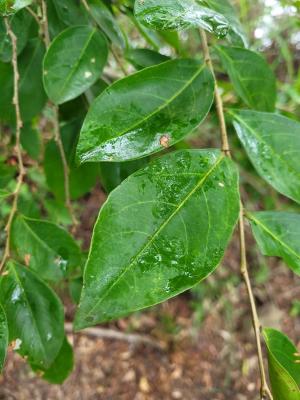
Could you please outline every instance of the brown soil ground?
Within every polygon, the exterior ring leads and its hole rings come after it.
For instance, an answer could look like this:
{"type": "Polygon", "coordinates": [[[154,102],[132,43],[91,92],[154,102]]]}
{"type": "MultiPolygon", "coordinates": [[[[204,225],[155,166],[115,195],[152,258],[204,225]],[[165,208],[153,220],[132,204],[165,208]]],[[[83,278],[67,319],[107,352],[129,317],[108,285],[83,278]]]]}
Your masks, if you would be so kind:
{"type": "MultiPolygon", "coordinates": [[[[109,325],[109,328],[119,331],[143,334],[164,345],[163,351],[144,344],[130,344],[126,341],[94,338],[84,333],[75,336],[75,371],[62,386],[50,385],[34,375],[25,362],[10,350],[4,375],[0,379],[0,399],[37,400],[170,400],[174,399],[193,400],[258,400],[259,381],[253,334],[251,327],[251,317],[244,284],[238,280],[233,284],[229,278],[234,275],[239,276],[238,265],[238,240],[234,240],[222,264],[216,273],[201,285],[214,284],[220,281],[225,282],[211,296],[207,295],[202,301],[205,316],[201,323],[196,323],[195,313],[191,294],[187,293],[143,313],[137,314],[109,325]]],[[[300,319],[289,316],[292,302],[300,297],[300,280],[284,266],[276,260],[269,261],[270,275],[266,282],[255,285],[255,295],[262,324],[282,329],[286,333],[299,345],[300,319]]],[[[85,208],[80,236],[85,237],[87,245],[91,224],[104,196],[98,191],[87,201],[92,205],[85,208]]],[[[253,276],[256,274],[257,256],[250,251],[249,257],[253,276]]],[[[66,305],[66,316],[71,317],[74,308],[66,305]]],[[[251,248],[253,242],[249,236],[248,240],[251,248]]],[[[70,342],[74,339],[70,334],[70,342]]]]}

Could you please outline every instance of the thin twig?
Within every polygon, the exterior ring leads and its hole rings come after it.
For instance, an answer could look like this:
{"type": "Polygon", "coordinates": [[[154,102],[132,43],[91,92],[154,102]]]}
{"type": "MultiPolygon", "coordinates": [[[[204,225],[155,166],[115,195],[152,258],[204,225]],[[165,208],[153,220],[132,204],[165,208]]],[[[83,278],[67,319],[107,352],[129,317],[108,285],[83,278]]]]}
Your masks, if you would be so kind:
{"type": "MultiPolygon", "coordinates": [[[[240,203],[239,229],[240,251],[240,267],[242,276],[246,285],[251,309],[253,326],[255,335],[257,350],[261,382],[261,391],[260,389],[261,400],[265,399],[267,395],[270,400],[274,400],[267,383],[264,366],[261,342],[261,326],[259,320],[251,283],[248,270],[246,252],[245,230],[244,217],[244,207],[241,201],[240,203]]],[[[213,76],[215,85],[215,98],[217,111],[220,125],[222,150],[229,158],[231,156],[226,125],[222,98],[220,94],[217,80],[215,74],[209,50],[206,33],[201,29],[200,31],[204,56],[205,57],[205,61],[213,76]]]]}
{"type": "MultiPolygon", "coordinates": [[[[50,104],[53,111],[54,116],[53,121],[54,135],[54,139],[58,147],[63,166],[64,181],[65,203],[66,207],[68,210],[72,219],[73,226],[73,230],[75,230],[78,224],[78,222],[75,216],[74,211],[71,200],[70,191],[70,172],[63,145],[61,137],[59,122],[59,107],[51,102],[50,104]]],[[[42,10],[42,19],[41,23],[43,32],[43,36],[46,48],[47,50],[50,45],[50,39],[48,22],[47,13],[47,5],[45,0],[41,0],[42,10]]]]}
{"type": "Polygon", "coordinates": [[[0,264],[0,273],[4,267],[6,262],[10,257],[10,239],[12,223],[17,210],[18,201],[19,197],[25,174],[25,170],[22,156],[21,141],[21,131],[23,124],[20,110],[19,97],[19,75],[17,57],[17,38],[12,30],[8,19],[6,17],[4,20],[8,36],[9,36],[11,41],[12,47],[12,62],[14,78],[13,104],[15,108],[16,122],[16,150],[18,162],[18,174],[17,184],[13,194],[13,199],[12,206],[5,229],[7,235],[6,240],[4,252],[2,260],[0,264]]]}
{"type": "MultiPolygon", "coordinates": [[[[88,328],[82,330],[77,334],[93,337],[114,340],[119,340],[127,342],[134,345],[139,344],[144,344],[155,348],[160,350],[164,350],[165,348],[163,345],[156,341],[145,335],[137,334],[131,334],[118,331],[115,330],[96,327],[88,328]]],[[[67,333],[74,333],[73,328],[71,323],[65,323],[65,329],[67,333]]]]}

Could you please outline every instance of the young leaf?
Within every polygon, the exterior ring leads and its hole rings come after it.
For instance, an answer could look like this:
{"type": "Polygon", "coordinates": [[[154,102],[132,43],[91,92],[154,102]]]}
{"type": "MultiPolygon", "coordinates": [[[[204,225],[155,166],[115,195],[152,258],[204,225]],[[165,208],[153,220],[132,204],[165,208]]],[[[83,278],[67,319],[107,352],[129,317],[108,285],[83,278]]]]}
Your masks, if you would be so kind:
{"type": "Polygon", "coordinates": [[[224,37],[228,33],[229,27],[229,22],[223,15],[207,7],[204,1],[190,0],[183,1],[179,0],[146,0],[148,1],[135,0],[135,15],[139,22],[151,28],[159,30],[179,30],[194,27],[200,27],[210,32],[215,34],[219,37],[224,37]]]}
{"type": "Polygon", "coordinates": [[[80,162],[95,161],[123,161],[142,157],[159,151],[177,142],[199,125],[210,109],[213,99],[214,86],[211,74],[200,61],[184,59],[185,60],[172,60],[143,70],[116,82],[106,89],[93,103],[83,124],[77,148],[77,156],[80,162]]]}
{"type": "Polygon", "coordinates": [[[32,272],[25,267],[11,261],[8,265],[8,274],[2,277],[0,283],[0,301],[3,306],[7,317],[9,330],[9,340],[14,342],[14,349],[24,357],[28,357],[29,362],[42,368],[46,368],[52,364],[59,352],[63,342],[64,336],[64,312],[63,307],[60,301],[53,291],[32,272]]]}
{"type": "Polygon", "coordinates": [[[7,16],[15,13],[31,4],[33,0],[0,0],[0,16],[7,16]]]}
{"type": "Polygon", "coordinates": [[[76,315],[75,326],[77,330],[101,322],[108,321],[166,300],[190,288],[213,272],[221,261],[239,214],[238,176],[234,164],[217,150],[185,150],[169,154],[154,161],[143,169],[133,174],[111,193],[106,203],[101,210],[95,226],[89,255],[84,274],[84,281],[80,304],[76,315]]]}
{"type": "Polygon", "coordinates": [[[244,146],[249,157],[260,176],[264,179],[278,191],[288,197],[300,203],[300,165],[299,161],[300,151],[300,123],[280,115],[275,114],[244,110],[229,112],[234,118],[234,125],[239,138],[244,146]]]}
{"type": "Polygon", "coordinates": [[[281,257],[296,274],[300,275],[300,214],[285,212],[256,212],[246,214],[250,220],[252,230],[259,247],[264,255],[271,256],[281,257]]]}
{"type": "Polygon", "coordinates": [[[88,2],[91,14],[96,22],[101,29],[107,36],[111,42],[123,48],[126,46],[124,36],[116,20],[106,5],[100,0],[89,0],[88,2]]]}
{"type": "Polygon", "coordinates": [[[263,331],[264,337],[268,352],[269,373],[274,400],[300,400],[300,364],[296,363],[296,358],[295,354],[298,353],[297,349],[287,336],[276,330],[268,328],[263,331]]]}
{"type": "Polygon", "coordinates": [[[247,46],[247,40],[246,35],[242,26],[239,20],[236,12],[233,6],[231,5],[230,0],[205,0],[205,3],[213,10],[219,13],[225,17],[229,23],[229,31],[227,37],[230,39],[231,43],[237,46],[243,46],[241,45],[247,46]]]}
{"type": "Polygon", "coordinates": [[[74,26],[65,30],[56,37],[51,44],[46,54],[44,61],[44,86],[49,98],[56,104],[60,104],[77,97],[90,87],[100,76],[107,59],[108,53],[107,42],[103,35],[96,29],[89,26],[74,26]]]}
{"type": "Polygon", "coordinates": [[[19,257],[24,260],[29,267],[36,271],[41,278],[56,281],[63,278],[70,270],[79,266],[81,262],[81,253],[79,247],[69,233],[60,227],[50,222],[28,218],[20,215],[14,221],[11,236],[12,243],[19,257]]]}
{"type": "Polygon", "coordinates": [[[37,366],[33,365],[31,366],[34,371],[40,373],[43,379],[53,384],[62,384],[68,377],[72,371],[74,366],[74,356],[72,347],[69,343],[66,337],[65,337],[61,348],[58,354],[53,362],[50,367],[44,370],[37,366]]]}
{"type": "Polygon", "coordinates": [[[269,112],[274,111],[276,99],[276,80],[273,72],[263,57],[257,53],[254,52],[247,49],[237,47],[215,46],[224,67],[228,73],[231,80],[237,93],[248,106],[256,110],[269,112]]]}
{"type": "Polygon", "coordinates": [[[6,356],[7,349],[8,345],[8,330],[7,319],[3,308],[0,303],[0,375],[3,368],[6,356]]]}
{"type": "Polygon", "coordinates": [[[141,69],[155,65],[156,65],[169,60],[170,58],[155,51],[148,49],[144,49],[140,48],[142,49],[130,49],[130,50],[126,52],[126,58],[137,70],[141,69]]]}

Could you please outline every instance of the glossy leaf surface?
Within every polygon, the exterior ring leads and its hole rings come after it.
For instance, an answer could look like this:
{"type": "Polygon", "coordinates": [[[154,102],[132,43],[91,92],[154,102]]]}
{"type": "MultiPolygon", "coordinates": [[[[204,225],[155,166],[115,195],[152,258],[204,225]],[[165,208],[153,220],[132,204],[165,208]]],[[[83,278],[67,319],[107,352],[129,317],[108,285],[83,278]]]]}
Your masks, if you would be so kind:
{"type": "Polygon", "coordinates": [[[29,269],[14,262],[10,262],[8,268],[8,274],[2,277],[0,283],[0,300],[7,316],[9,331],[9,340],[14,342],[14,349],[24,357],[28,357],[29,362],[44,368],[50,366],[55,359],[62,345],[64,337],[64,312],[62,304],[54,292],[33,273],[29,269]]]}
{"type": "Polygon", "coordinates": [[[85,269],[83,290],[75,322],[76,329],[113,319],[161,302],[188,289],[209,275],[220,263],[238,217],[239,209],[238,178],[235,166],[217,150],[185,150],[169,154],[154,161],[144,168],[132,175],[110,194],[108,200],[100,211],[94,230],[90,252],[85,269]]]}
{"type": "Polygon", "coordinates": [[[242,110],[240,111],[230,111],[234,118],[234,125],[238,135],[248,155],[259,175],[263,178],[278,191],[288,197],[300,203],[300,165],[299,161],[300,153],[300,123],[280,115],[269,113],[242,110]]]}
{"type": "Polygon", "coordinates": [[[229,75],[230,78],[237,93],[248,106],[256,110],[269,112],[274,111],[276,99],[276,81],[273,72],[263,57],[257,53],[243,48],[236,47],[216,46],[216,49],[224,67],[229,75]]]}
{"type": "Polygon", "coordinates": [[[8,328],[7,319],[3,308],[0,303],[0,375],[3,368],[6,357],[7,350],[8,344],[8,328]]]}
{"type": "Polygon", "coordinates": [[[200,27],[212,33],[214,33],[219,37],[223,37],[228,33],[229,27],[229,22],[223,15],[207,7],[205,1],[189,0],[182,1],[180,0],[149,0],[145,1],[135,0],[135,15],[139,22],[151,28],[161,30],[179,30],[194,27],[200,27]]]}
{"type": "Polygon", "coordinates": [[[81,254],[78,245],[67,231],[56,225],[51,222],[18,216],[13,223],[12,236],[12,244],[19,256],[34,270],[38,273],[39,277],[55,281],[62,278],[71,270],[76,267],[80,266],[81,260],[81,254]]]}
{"type": "Polygon", "coordinates": [[[0,0],[0,16],[7,16],[13,14],[26,7],[30,5],[33,1],[34,0],[0,0]]]}
{"type": "Polygon", "coordinates": [[[247,214],[250,220],[253,233],[261,251],[264,255],[281,257],[292,270],[300,276],[300,214],[285,212],[254,212],[256,213],[247,214]]]}
{"type": "Polygon", "coordinates": [[[106,40],[102,34],[96,29],[89,26],[76,26],[67,29],[57,36],[51,44],[46,54],[44,61],[44,83],[45,89],[50,99],[57,104],[61,104],[78,96],[91,86],[100,76],[107,59],[108,52],[106,40]]]}
{"type": "Polygon", "coordinates": [[[161,150],[177,142],[199,125],[210,109],[213,99],[213,81],[211,75],[204,65],[195,60],[172,60],[156,66],[150,67],[118,81],[106,89],[93,103],[83,124],[77,148],[77,156],[80,162],[93,161],[123,161],[141,157],[161,150]]]}
{"type": "Polygon", "coordinates": [[[298,353],[297,349],[287,336],[277,330],[271,329],[264,329],[263,333],[268,351],[269,373],[274,400],[300,400],[300,364],[296,363],[297,358],[294,354],[298,353]]]}

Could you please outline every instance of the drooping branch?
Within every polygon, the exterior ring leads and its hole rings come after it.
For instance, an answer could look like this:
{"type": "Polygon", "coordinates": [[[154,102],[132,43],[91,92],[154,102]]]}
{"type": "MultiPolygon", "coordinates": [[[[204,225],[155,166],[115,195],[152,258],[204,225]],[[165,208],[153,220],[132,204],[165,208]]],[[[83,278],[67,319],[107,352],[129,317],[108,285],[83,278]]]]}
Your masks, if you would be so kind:
{"type": "MultiPolygon", "coordinates": [[[[239,229],[240,253],[240,268],[242,276],[246,286],[251,308],[252,320],[256,342],[258,360],[260,373],[261,387],[260,395],[262,400],[267,398],[267,395],[270,400],[274,400],[267,383],[262,351],[261,340],[261,328],[250,278],[247,263],[245,234],[244,207],[242,201],[240,204],[239,229]]],[[[213,76],[215,87],[215,99],[220,127],[222,150],[228,157],[231,157],[230,149],[226,125],[222,97],[221,97],[208,45],[207,38],[205,31],[201,29],[200,31],[203,51],[205,59],[205,61],[213,76]]]]}
{"type": "Polygon", "coordinates": [[[11,41],[12,47],[12,56],[13,78],[13,104],[15,109],[16,127],[16,144],[15,146],[17,155],[18,165],[18,177],[16,187],[13,193],[13,197],[12,206],[5,229],[6,235],[6,240],[4,252],[0,266],[0,272],[3,270],[6,262],[10,257],[10,240],[12,223],[15,215],[17,211],[18,201],[25,174],[25,170],[22,156],[21,141],[21,132],[23,125],[20,108],[19,95],[19,75],[17,55],[17,38],[10,26],[9,20],[6,18],[4,19],[7,33],[11,41]]]}

